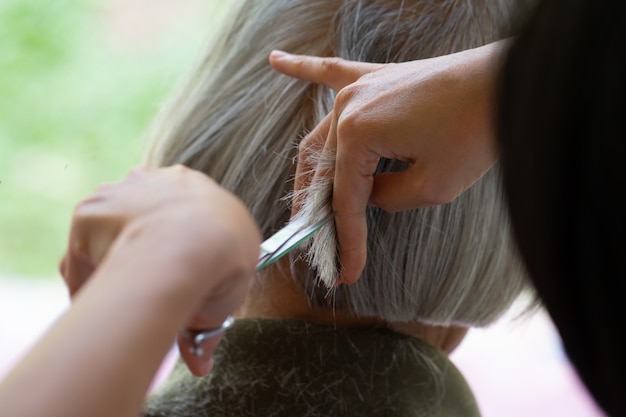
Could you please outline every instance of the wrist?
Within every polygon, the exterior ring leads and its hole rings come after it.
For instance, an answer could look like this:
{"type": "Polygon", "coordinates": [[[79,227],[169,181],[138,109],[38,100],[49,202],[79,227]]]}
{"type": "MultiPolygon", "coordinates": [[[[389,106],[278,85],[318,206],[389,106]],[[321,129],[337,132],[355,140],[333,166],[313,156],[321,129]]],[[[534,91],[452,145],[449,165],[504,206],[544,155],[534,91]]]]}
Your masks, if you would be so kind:
{"type": "Polygon", "coordinates": [[[105,285],[117,290],[120,298],[125,297],[134,302],[149,305],[160,306],[158,310],[167,310],[180,311],[201,297],[201,290],[198,286],[198,271],[194,269],[194,263],[189,259],[195,249],[192,245],[187,245],[184,236],[179,236],[175,227],[165,227],[161,224],[157,225],[151,218],[145,218],[128,225],[112,245],[90,281],[97,285],[105,285]]]}
{"type": "Polygon", "coordinates": [[[140,299],[147,304],[159,305],[159,310],[171,310],[175,316],[186,319],[204,302],[207,316],[214,315],[222,320],[236,308],[247,290],[250,279],[253,275],[258,253],[257,237],[235,232],[239,230],[227,226],[227,222],[216,224],[194,222],[188,220],[202,218],[186,209],[155,216],[146,216],[127,226],[110,249],[98,272],[102,279],[110,281],[113,287],[123,288],[130,298],[140,299]],[[120,282],[116,277],[134,277],[129,281],[120,282]],[[166,225],[162,222],[165,216],[168,220],[166,225]]]}

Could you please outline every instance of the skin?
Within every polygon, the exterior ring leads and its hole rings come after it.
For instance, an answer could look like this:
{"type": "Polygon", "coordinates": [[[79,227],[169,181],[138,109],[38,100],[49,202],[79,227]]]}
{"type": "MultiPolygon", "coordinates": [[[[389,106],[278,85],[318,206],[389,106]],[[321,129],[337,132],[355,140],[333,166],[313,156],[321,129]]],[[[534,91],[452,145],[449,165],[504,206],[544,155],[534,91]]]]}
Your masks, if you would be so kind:
{"type": "MultiPolygon", "coordinates": [[[[242,203],[203,174],[179,166],[160,170],[135,170],[122,182],[101,187],[89,198],[78,205],[74,214],[68,250],[60,268],[73,296],[73,305],[0,384],[0,415],[26,417],[46,415],[56,417],[103,416],[137,416],[154,374],[182,328],[215,328],[242,303],[254,272],[261,238],[254,222],[242,203]]],[[[185,355],[189,366],[195,374],[206,374],[210,369],[210,358],[218,340],[203,345],[206,354],[200,358],[185,355]]],[[[178,340],[182,352],[188,351],[188,341],[178,340]]]]}
{"type": "MultiPolygon", "coordinates": [[[[60,268],[74,298],[73,307],[63,316],[0,384],[0,415],[25,416],[136,416],[154,374],[180,328],[201,329],[217,327],[241,302],[247,292],[258,254],[259,233],[242,204],[200,173],[179,167],[154,171],[136,170],[122,183],[103,187],[80,205],[75,212],[68,251],[60,268]]],[[[333,205],[342,261],[342,283],[355,283],[365,265],[367,233],[364,208],[370,203],[390,212],[452,201],[490,169],[496,159],[492,123],[494,86],[504,42],[499,43],[442,57],[399,64],[363,64],[339,59],[297,56],[274,51],[269,62],[281,73],[328,86],[338,91],[333,110],[305,139],[303,148],[320,148],[336,154],[335,172],[322,172],[299,156],[296,190],[319,176],[334,175],[333,205]],[[373,175],[380,157],[400,159],[412,165],[405,172],[373,175]]],[[[385,323],[394,330],[420,337],[450,352],[462,338],[466,329],[442,329],[417,323],[385,323]]],[[[200,376],[210,370],[210,357],[219,339],[205,343],[205,355],[199,359],[189,353],[189,341],[179,337],[180,351],[192,372],[200,376]]],[[[290,316],[302,314],[297,292],[283,282],[276,288],[291,295],[284,299],[293,307],[290,316]]],[[[276,309],[245,303],[242,314],[276,314],[276,309]]],[[[373,324],[342,316],[338,320],[349,325],[373,324]]],[[[313,319],[329,321],[328,311],[313,319]]]]}
{"type": "MultiPolygon", "coordinates": [[[[465,334],[465,328],[433,326],[416,323],[396,324],[309,309],[304,296],[285,273],[289,267],[270,268],[267,275],[250,285],[256,265],[260,241],[259,232],[243,204],[203,174],[180,166],[155,170],[134,169],[123,182],[103,186],[77,206],[73,218],[68,248],[59,268],[74,300],[72,306],[0,383],[0,415],[23,417],[135,416],[139,414],[146,393],[161,362],[182,329],[204,329],[217,327],[237,308],[241,317],[287,317],[348,326],[385,325],[397,331],[418,337],[447,352],[453,351],[465,334]]],[[[190,355],[188,339],[177,337],[181,355],[194,375],[204,375],[210,371],[212,354],[220,340],[216,338],[203,343],[204,356],[190,355]]]]}
{"type": "MultiPolygon", "coordinates": [[[[318,308],[311,308],[307,298],[292,276],[288,258],[283,258],[274,265],[264,271],[253,283],[243,305],[237,313],[237,318],[276,318],[305,320],[309,322],[339,326],[364,326],[387,327],[397,332],[418,338],[449,354],[460,344],[469,329],[461,326],[442,326],[430,325],[417,321],[405,323],[389,322],[377,318],[367,317],[361,317],[328,309],[318,308]]],[[[303,262],[297,262],[294,268],[308,268],[303,262]]]]}
{"type": "Polygon", "coordinates": [[[365,265],[367,232],[365,210],[368,205],[374,205],[391,212],[451,202],[474,183],[492,167],[497,158],[492,117],[494,110],[495,81],[500,66],[498,62],[508,41],[501,41],[478,48],[435,58],[396,64],[374,64],[348,61],[337,58],[324,58],[289,54],[281,51],[272,51],[269,63],[278,71],[289,76],[325,85],[338,91],[332,112],[301,142],[295,186],[297,191],[320,176],[334,176],[333,203],[342,266],[341,281],[347,285],[357,281],[365,265]],[[334,171],[329,173],[311,165],[305,156],[312,149],[321,149],[336,156],[334,171]],[[380,157],[398,159],[411,164],[404,172],[374,175],[380,157]]]}

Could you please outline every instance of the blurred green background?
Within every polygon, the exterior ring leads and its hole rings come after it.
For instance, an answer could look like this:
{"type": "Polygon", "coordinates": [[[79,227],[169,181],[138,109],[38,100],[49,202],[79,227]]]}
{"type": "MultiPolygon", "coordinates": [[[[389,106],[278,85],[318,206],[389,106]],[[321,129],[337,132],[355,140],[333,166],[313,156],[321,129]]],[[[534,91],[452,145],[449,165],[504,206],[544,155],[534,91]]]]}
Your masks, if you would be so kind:
{"type": "Polygon", "coordinates": [[[94,190],[99,183],[121,180],[131,166],[138,165],[143,145],[142,136],[163,99],[196,58],[223,11],[221,0],[28,0],[0,0],[0,277],[58,277],[57,266],[65,247],[72,211],[75,204],[94,190]]]}

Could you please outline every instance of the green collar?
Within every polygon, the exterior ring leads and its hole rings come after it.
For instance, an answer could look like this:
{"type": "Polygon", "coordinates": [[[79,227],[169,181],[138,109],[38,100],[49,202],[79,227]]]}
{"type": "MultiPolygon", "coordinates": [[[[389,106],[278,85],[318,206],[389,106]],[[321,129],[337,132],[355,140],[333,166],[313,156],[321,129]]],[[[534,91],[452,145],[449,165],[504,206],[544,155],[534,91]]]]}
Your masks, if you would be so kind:
{"type": "Polygon", "coordinates": [[[164,385],[148,400],[146,414],[153,417],[172,417],[259,416],[269,417],[318,416],[457,416],[470,417],[479,415],[473,395],[458,370],[441,351],[417,339],[402,335],[383,328],[361,327],[336,327],[295,320],[261,319],[241,319],[227,331],[214,356],[214,366],[210,375],[204,378],[193,377],[180,360],[164,385]]]}

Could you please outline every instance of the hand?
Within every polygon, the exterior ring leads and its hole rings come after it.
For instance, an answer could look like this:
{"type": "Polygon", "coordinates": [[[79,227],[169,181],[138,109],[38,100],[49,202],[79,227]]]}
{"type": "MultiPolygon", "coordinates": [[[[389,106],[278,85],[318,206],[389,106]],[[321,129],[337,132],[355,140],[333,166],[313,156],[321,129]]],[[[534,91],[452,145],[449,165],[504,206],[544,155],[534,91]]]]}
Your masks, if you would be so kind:
{"type": "Polygon", "coordinates": [[[496,159],[492,121],[493,86],[497,71],[494,59],[502,48],[503,42],[446,56],[397,64],[376,64],[346,61],[338,58],[323,58],[293,55],[275,50],[270,57],[270,63],[277,70],[287,75],[328,86],[338,91],[332,112],[301,142],[295,186],[299,191],[320,175],[334,175],[333,204],[342,265],[341,283],[354,283],[365,266],[367,231],[365,212],[367,204],[374,205],[390,212],[450,202],[468,188],[493,166],[496,159]],[[307,157],[313,148],[336,155],[334,172],[324,172],[311,165],[307,157]],[[403,172],[374,175],[380,157],[402,160],[412,165],[403,172]]]}
{"type": "MultiPolygon", "coordinates": [[[[107,260],[109,265],[136,264],[138,287],[158,289],[163,286],[163,292],[172,293],[171,285],[191,288],[195,296],[184,301],[196,307],[187,318],[187,328],[200,330],[217,327],[243,300],[256,265],[260,240],[259,232],[243,204],[202,173],[180,166],[155,170],[135,169],[121,182],[102,186],[91,196],[78,205],[74,213],[68,249],[61,263],[61,272],[72,296],[78,294],[98,266],[107,260]],[[113,251],[117,254],[113,259],[108,259],[113,251]]],[[[191,354],[191,341],[180,333],[179,344],[181,354],[194,374],[206,374],[210,368],[210,357],[220,338],[207,341],[202,347],[206,353],[199,358],[191,354]]],[[[122,282],[118,291],[129,291],[134,283],[122,282]]],[[[116,279],[106,276],[109,281],[116,279]]]]}

